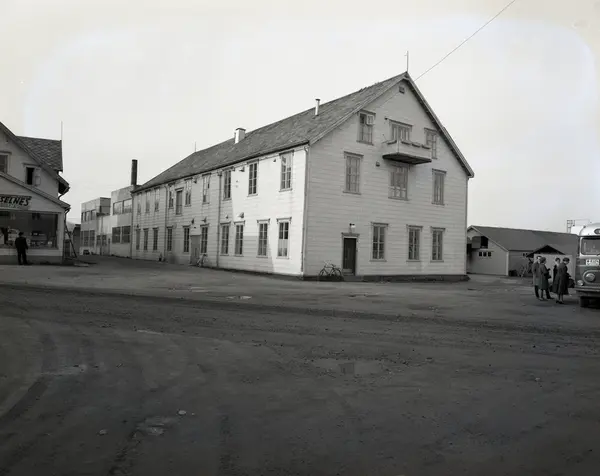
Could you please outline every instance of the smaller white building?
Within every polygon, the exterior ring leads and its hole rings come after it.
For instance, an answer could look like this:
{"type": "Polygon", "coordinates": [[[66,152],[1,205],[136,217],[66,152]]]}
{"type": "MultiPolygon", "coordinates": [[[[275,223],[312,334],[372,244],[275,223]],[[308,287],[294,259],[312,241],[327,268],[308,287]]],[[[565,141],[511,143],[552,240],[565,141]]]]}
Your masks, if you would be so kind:
{"type": "Polygon", "coordinates": [[[17,254],[14,245],[14,241],[22,231],[29,245],[28,262],[61,262],[64,256],[65,217],[71,207],[60,198],[69,191],[69,185],[60,174],[63,170],[61,141],[17,136],[0,122],[0,263],[17,264],[17,254]]]}

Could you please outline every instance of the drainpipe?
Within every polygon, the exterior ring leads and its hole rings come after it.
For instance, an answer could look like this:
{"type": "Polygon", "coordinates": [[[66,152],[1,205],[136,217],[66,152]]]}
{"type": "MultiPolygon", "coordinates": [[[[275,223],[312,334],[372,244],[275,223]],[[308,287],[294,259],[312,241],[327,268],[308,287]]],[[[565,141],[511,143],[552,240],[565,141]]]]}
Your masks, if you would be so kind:
{"type": "Polygon", "coordinates": [[[220,244],[220,222],[221,212],[222,190],[222,169],[216,173],[218,174],[219,180],[218,204],[217,225],[217,239],[216,262],[216,268],[219,268],[220,244]]]}
{"type": "Polygon", "coordinates": [[[303,215],[302,231],[301,254],[301,272],[304,277],[306,266],[305,268],[306,256],[306,245],[308,209],[309,178],[309,157],[310,149],[309,145],[304,147],[305,155],[305,177],[304,192],[303,215]]]}

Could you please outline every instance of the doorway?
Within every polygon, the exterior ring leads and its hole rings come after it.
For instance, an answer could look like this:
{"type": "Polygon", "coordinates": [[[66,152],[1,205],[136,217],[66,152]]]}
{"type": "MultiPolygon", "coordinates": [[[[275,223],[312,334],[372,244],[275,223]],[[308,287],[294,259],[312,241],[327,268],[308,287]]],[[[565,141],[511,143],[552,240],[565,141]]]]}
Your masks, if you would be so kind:
{"type": "Polygon", "coordinates": [[[352,275],[356,275],[356,267],[357,245],[357,239],[354,237],[343,237],[343,252],[342,269],[344,274],[352,275]]]}

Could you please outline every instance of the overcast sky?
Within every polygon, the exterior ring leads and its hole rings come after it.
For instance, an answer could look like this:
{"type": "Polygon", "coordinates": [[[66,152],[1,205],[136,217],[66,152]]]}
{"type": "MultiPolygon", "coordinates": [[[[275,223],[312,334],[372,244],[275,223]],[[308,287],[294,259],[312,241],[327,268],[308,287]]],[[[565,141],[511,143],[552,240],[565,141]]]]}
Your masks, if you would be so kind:
{"type": "MultiPolygon", "coordinates": [[[[416,78],[507,4],[509,0],[339,0],[291,2],[259,0],[210,2],[187,0],[0,0],[2,23],[0,35],[0,120],[18,135],[60,139],[60,122],[64,122],[64,176],[73,188],[64,198],[73,207],[68,219],[79,222],[80,204],[129,184],[130,159],[139,159],[139,182],[144,182],[193,152],[195,141],[199,150],[231,137],[236,126],[251,130],[314,106],[315,96],[325,102],[405,71],[405,51],[410,49],[410,74],[416,78]]],[[[477,175],[470,183],[469,224],[565,230],[567,218],[600,219],[600,148],[598,138],[598,55],[600,51],[600,0],[518,0],[507,11],[455,53],[417,82],[420,88],[467,158],[477,175]]]]}

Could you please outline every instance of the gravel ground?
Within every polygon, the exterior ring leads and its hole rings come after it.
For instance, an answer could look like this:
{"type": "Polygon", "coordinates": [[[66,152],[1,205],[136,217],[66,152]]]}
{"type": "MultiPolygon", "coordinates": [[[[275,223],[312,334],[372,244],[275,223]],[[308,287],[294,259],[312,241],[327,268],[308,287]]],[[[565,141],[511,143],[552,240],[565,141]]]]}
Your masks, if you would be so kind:
{"type": "MultiPolygon", "coordinates": [[[[508,282],[503,286],[485,284],[379,286],[383,295],[369,297],[370,286],[311,291],[300,282],[272,286],[305,295],[272,306],[255,285],[250,299],[187,290],[153,290],[154,296],[88,290],[63,284],[44,290],[32,276],[27,284],[0,287],[0,475],[336,475],[578,475],[597,475],[600,462],[599,352],[599,311],[534,302],[527,287],[508,282]]],[[[237,292],[250,285],[232,277],[237,292]]],[[[263,292],[272,299],[273,288],[263,292]]]]}

